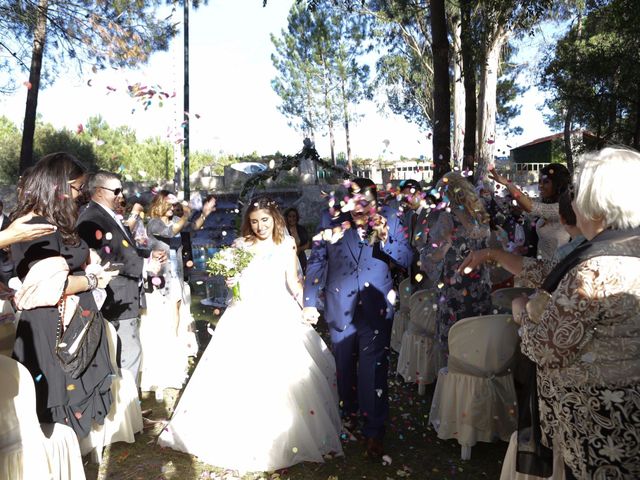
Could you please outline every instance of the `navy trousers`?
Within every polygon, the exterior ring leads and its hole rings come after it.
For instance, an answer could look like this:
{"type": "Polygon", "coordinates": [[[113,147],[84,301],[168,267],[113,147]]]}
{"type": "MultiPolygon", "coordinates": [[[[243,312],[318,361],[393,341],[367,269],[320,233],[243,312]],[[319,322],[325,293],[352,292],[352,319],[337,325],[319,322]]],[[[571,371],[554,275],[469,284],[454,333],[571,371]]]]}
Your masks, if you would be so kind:
{"type": "Polygon", "coordinates": [[[343,417],[355,416],[359,411],[364,421],[362,432],[365,437],[383,437],[385,430],[385,424],[389,413],[388,389],[389,347],[392,322],[387,318],[373,320],[358,305],[351,323],[343,331],[329,325],[334,356],[336,361],[338,390],[343,417]]]}

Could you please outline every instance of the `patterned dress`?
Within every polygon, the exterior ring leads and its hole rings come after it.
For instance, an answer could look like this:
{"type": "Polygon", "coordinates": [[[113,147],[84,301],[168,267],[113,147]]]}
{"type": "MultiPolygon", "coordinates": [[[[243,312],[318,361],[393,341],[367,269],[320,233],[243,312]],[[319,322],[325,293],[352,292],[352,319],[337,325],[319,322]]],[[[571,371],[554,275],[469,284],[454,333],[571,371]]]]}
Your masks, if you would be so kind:
{"type": "Polygon", "coordinates": [[[538,259],[548,260],[552,259],[557,248],[565,244],[569,241],[570,237],[560,222],[558,203],[543,203],[539,201],[533,201],[530,216],[538,218],[535,224],[536,232],[538,236],[537,253],[538,259]]]}
{"type": "Polygon", "coordinates": [[[464,224],[459,220],[458,216],[446,211],[440,211],[433,227],[429,232],[428,242],[421,255],[421,267],[428,277],[437,294],[437,311],[436,339],[440,355],[441,366],[445,366],[448,355],[448,336],[451,326],[460,319],[491,313],[491,282],[488,268],[483,266],[468,276],[460,274],[457,269],[469,252],[487,248],[490,232],[488,225],[464,224]]]}
{"type": "MultiPolygon", "coordinates": [[[[540,415],[544,444],[551,446],[551,440],[560,446],[565,463],[576,477],[581,479],[640,478],[640,274],[640,258],[613,256],[600,256],[583,261],[563,278],[545,306],[524,316],[522,332],[522,351],[538,365],[537,373],[540,415]]],[[[527,262],[522,275],[532,282],[546,275],[540,262],[527,262]]]]}

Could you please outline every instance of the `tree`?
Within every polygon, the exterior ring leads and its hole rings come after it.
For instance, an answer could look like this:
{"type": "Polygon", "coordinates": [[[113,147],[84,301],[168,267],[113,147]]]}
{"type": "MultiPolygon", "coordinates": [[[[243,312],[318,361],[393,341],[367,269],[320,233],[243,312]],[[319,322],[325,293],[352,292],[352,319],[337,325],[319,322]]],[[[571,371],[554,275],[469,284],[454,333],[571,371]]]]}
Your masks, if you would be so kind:
{"type": "Polygon", "coordinates": [[[308,137],[315,141],[315,133],[321,126],[319,122],[320,116],[318,104],[316,98],[319,93],[317,81],[320,75],[317,65],[313,62],[312,53],[313,47],[310,33],[313,27],[311,15],[298,5],[293,5],[289,13],[287,31],[281,31],[280,36],[271,35],[271,41],[275,48],[275,53],[271,57],[272,63],[278,72],[278,76],[272,80],[272,87],[281,99],[281,103],[278,108],[290,121],[289,125],[300,131],[304,137],[308,137]]]}
{"type": "Polygon", "coordinates": [[[640,147],[640,87],[637,81],[640,70],[640,27],[631,14],[635,2],[628,0],[613,0],[609,2],[588,3],[581,17],[573,25],[545,60],[541,82],[542,87],[555,95],[547,105],[554,111],[553,120],[560,125],[566,122],[568,110],[576,126],[589,129],[596,135],[601,146],[607,143],[622,143],[636,148],[640,147]]]}
{"type": "Polygon", "coordinates": [[[363,10],[367,14],[373,16],[377,21],[383,48],[383,52],[376,64],[377,76],[374,85],[385,93],[388,108],[394,113],[403,116],[407,121],[417,124],[424,132],[433,128],[433,69],[432,60],[431,29],[428,6],[418,0],[384,0],[373,3],[363,10]]]}
{"type": "Polygon", "coordinates": [[[462,73],[465,91],[465,122],[463,146],[463,169],[469,170],[473,170],[476,156],[476,134],[477,114],[476,91],[477,87],[476,76],[476,44],[478,30],[473,12],[473,0],[460,0],[460,52],[462,63],[462,73]]]}
{"type": "Polygon", "coordinates": [[[335,165],[335,123],[341,118],[345,131],[348,161],[351,166],[350,127],[353,119],[352,106],[369,96],[368,76],[370,67],[361,63],[360,58],[367,50],[367,19],[339,9],[318,4],[312,11],[295,4],[290,11],[287,31],[282,31],[280,37],[271,36],[276,51],[272,56],[272,62],[279,73],[271,84],[282,100],[280,111],[292,120],[291,124],[313,139],[318,127],[329,132],[331,159],[335,165]]]}
{"type": "Polygon", "coordinates": [[[478,154],[475,179],[481,178],[485,175],[487,165],[494,159],[494,151],[497,108],[497,91],[501,54],[510,37],[530,30],[544,15],[549,13],[554,3],[550,0],[523,0],[516,2],[509,0],[481,0],[476,11],[479,21],[479,36],[481,48],[478,60],[480,67],[480,79],[478,97],[477,126],[477,134],[478,154]]]}
{"type": "Polygon", "coordinates": [[[447,24],[444,0],[431,0],[431,19],[434,83],[433,95],[434,105],[433,148],[433,156],[434,168],[433,179],[436,183],[442,176],[450,170],[451,146],[450,142],[451,128],[450,117],[451,113],[450,106],[449,69],[449,46],[447,32],[447,24]]]}
{"type": "Polygon", "coordinates": [[[20,142],[20,131],[7,117],[3,116],[0,119],[0,183],[12,183],[16,181],[18,177],[19,154],[20,142]]]}
{"type": "Polygon", "coordinates": [[[8,14],[3,20],[9,30],[4,32],[4,36],[11,36],[14,45],[32,44],[29,79],[20,162],[21,171],[33,163],[33,137],[35,129],[38,96],[46,51],[57,59],[54,65],[64,65],[68,61],[75,62],[77,66],[90,65],[96,70],[108,67],[130,67],[147,61],[153,51],[167,49],[169,40],[176,34],[176,28],[169,18],[159,19],[155,17],[156,8],[161,4],[160,0],[138,0],[134,2],[99,0],[84,0],[80,2],[70,2],[62,0],[40,0],[36,3],[28,0],[3,0],[0,4],[0,10],[8,14]]]}
{"type": "Polygon", "coordinates": [[[522,127],[511,125],[511,121],[521,113],[521,105],[517,103],[519,98],[528,90],[528,86],[518,83],[518,77],[524,69],[523,65],[513,63],[512,59],[517,53],[516,48],[511,44],[507,44],[504,49],[500,65],[500,70],[501,74],[499,77],[496,92],[496,101],[497,105],[496,116],[496,125],[505,132],[511,135],[520,135],[522,132],[522,127]]]}

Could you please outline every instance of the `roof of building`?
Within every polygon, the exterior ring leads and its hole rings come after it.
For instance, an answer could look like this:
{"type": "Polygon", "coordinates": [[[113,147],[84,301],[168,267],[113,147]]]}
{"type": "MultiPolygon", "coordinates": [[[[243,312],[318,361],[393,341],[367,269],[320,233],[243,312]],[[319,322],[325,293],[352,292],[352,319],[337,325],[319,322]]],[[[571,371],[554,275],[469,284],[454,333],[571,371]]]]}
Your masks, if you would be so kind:
{"type": "MultiPolygon", "coordinates": [[[[555,140],[563,137],[564,132],[558,133],[539,138],[527,143],[514,148],[511,150],[515,150],[546,142],[555,140]]],[[[575,130],[571,132],[573,134],[582,132],[583,136],[590,137],[593,139],[597,139],[597,136],[586,130],[575,130]]]]}

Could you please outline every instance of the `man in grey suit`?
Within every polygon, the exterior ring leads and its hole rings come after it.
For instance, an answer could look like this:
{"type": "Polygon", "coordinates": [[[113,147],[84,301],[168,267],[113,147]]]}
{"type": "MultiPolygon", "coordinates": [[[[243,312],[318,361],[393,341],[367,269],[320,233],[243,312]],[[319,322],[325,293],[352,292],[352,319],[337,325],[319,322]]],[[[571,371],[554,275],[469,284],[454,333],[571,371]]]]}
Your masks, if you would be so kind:
{"type": "MultiPolygon", "coordinates": [[[[146,253],[136,248],[136,244],[130,231],[116,216],[115,210],[122,200],[123,187],[120,178],[117,174],[102,171],[95,174],[88,183],[92,201],[80,212],[77,226],[80,237],[92,248],[98,252],[104,263],[117,264],[119,274],[111,281],[106,290],[107,298],[101,310],[105,318],[115,326],[118,336],[118,366],[132,372],[138,384],[142,352],[139,336],[139,311],[144,300],[142,281],[146,253]]],[[[151,262],[147,269],[159,269],[158,262],[166,260],[163,252],[153,252],[151,262]]]]}

